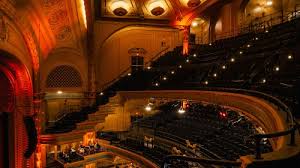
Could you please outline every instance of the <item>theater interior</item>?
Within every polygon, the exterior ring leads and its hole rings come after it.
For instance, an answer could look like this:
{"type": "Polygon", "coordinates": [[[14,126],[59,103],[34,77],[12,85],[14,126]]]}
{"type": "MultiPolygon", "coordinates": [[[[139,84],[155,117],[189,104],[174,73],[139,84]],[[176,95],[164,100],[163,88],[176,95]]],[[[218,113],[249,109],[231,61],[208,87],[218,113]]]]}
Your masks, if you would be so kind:
{"type": "Polygon", "coordinates": [[[300,0],[0,0],[0,168],[278,168],[300,167],[300,0]]]}

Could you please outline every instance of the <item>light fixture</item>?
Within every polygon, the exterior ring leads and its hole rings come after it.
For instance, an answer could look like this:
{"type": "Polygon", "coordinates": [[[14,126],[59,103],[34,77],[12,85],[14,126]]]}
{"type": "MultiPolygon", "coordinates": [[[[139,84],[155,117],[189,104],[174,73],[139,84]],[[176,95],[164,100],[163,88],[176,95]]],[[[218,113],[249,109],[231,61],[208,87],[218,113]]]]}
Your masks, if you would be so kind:
{"type": "Polygon", "coordinates": [[[262,83],[266,83],[266,79],[264,79],[263,78],[262,83]]]}
{"type": "Polygon", "coordinates": [[[198,25],[199,24],[195,21],[192,22],[192,27],[197,27],[198,25]]]}
{"type": "Polygon", "coordinates": [[[288,55],[288,59],[292,59],[293,58],[292,55],[288,55]]]}
{"type": "Polygon", "coordinates": [[[197,57],[197,55],[195,54],[193,54],[193,57],[197,57]]]}
{"type": "Polygon", "coordinates": [[[150,2],[149,9],[150,10],[152,15],[157,16],[161,15],[165,12],[164,5],[162,2],[163,1],[160,1],[156,0],[158,1],[153,1],[151,4],[150,2]]]}
{"type": "Polygon", "coordinates": [[[217,73],[214,73],[213,76],[216,77],[217,77],[217,73]]]}
{"type": "Polygon", "coordinates": [[[128,73],[127,76],[131,76],[131,73],[128,73]]]}
{"type": "Polygon", "coordinates": [[[127,14],[129,9],[129,4],[123,0],[115,0],[115,1],[111,3],[111,9],[116,16],[123,16],[127,14]]]}
{"type": "Polygon", "coordinates": [[[233,62],[236,60],[233,58],[232,57],[230,61],[233,62]]]}
{"type": "Polygon", "coordinates": [[[59,90],[58,92],[57,90],[57,94],[62,94],[63,92],[59,90]]]}
{"type": "Polygon", "coordinates": [[[256,37],[255,40],[258,40],[260,38],[256,37]]]}
{"type": "Polygon", "coordinates": [[[185,113],[186,112],[182,106],[178,109],[178,113],[181,114],[185,113]]]}
{"type": "Polygon", "coordinates": [[[158,81],[157,83],[156,81],[155,86],[157,86],[158,88],[159,84],[158,81]]]}
{"type": "Polygon", "coordinates": [[[268,33],[270,31],[266,30],[265,33],[268,33]]]}
{"type": "Polygon", "coordinates": [[[249,43],[247,46],[248,48],[252,46],[250,45],[249,43]]]}
{"type": "Polygon", "coordinates": [[[147,69],[150,70],[151,68],[151,66],[148,66],[147,69]]]}
{"type": "Polygon", "coordinates": [[[189,63],[191,61],[188,59],[186,59],[186,62],[189,63]]]}
{"type": "Polygon", "coordinates": [[[181,69],[182,67],[182,65],[177,66],[181,69]]]}
{"type": "Polygon", "coordinates": [[[189,0],[187,4],[189,8],[190,7],[198,7],[196,6],[200,5],[201,1],[199,0],[189,0]]]}
{"type": "Polygon", "coordinates": [[[268,0],[266,3],[266,6],[272,6],[273,4],[272,0],[268,0]]]}
{"type": "Polygon", "coordinates": [[[275,69],[275,71],[279,71],[280,70],[279,66],[276,66],[275,69]]]}
{"type": "Polygon", "coordinates": [[[167,80],[167,76],[166,78],[164,75],[163,80],[167,80]]]}
{"type": "Polygon", "coordinates": [[[209,43],[210,47],[212,44],[213,43],[209,43]]]}
{"type": "Polygon", "coordinates": [[[208,85],[208,81],[205,81],[204,84],[207,85],[208,85]]]}
{"type": "Polygon", "coordinates": [[[103,93],[102,91],[100,94],[101,96],[105,94],[103,93]]]}
{"type": "Polygon", "coordinates": [[[222,69],[226,69],[226,65],[224,65],[223,64],[222,69]]]}
{"type": "Polygon", "coordinates": [[[175,71],[171,71],[171,74],[175,74],[175,71]]]}
{"type": "Polygon", "coordinates": [[[151,108],[150,103],[149,103],[145,106],[145,110],[149,112],[150,111],[152,110],[152,106],[151,108]]]}
{"type": "Polygon", "coordinates": [[[238,52],[241,54],[243,54],[243,51],[238,52]]]}

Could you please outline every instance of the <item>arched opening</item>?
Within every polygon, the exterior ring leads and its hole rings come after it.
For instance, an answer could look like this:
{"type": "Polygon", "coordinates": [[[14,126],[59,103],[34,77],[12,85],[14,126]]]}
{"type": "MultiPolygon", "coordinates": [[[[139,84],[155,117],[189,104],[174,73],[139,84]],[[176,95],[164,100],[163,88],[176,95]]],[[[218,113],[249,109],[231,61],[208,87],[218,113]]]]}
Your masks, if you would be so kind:
{"type": "Polygon", "coordinates": [[[25,166],[32,167],[33,157],[25,158],[24,155],[28,145],[28,141],[26,129],[24,121],[24,117],[32,115],[32,84],[30,76],[25,66],[15,57],[8,53],[4,51],[0,50],[1,61],[0,64],[0,79],[1,83],[0,88],[0,168],[21,168],[25,166]]]}

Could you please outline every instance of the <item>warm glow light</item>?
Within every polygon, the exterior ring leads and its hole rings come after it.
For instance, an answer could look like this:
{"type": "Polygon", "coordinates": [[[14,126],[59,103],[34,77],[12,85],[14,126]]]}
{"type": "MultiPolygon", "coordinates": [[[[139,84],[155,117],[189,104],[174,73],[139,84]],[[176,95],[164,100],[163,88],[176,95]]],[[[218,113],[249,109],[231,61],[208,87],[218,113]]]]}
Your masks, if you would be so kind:
{"type": "Polygon", "coordinates": [[[182,68],[182,65],[177,66],[180,68],[182,68]]]}
{"type": "Polygon", "coordinates": [[[131,73],[126,74],[129,76],[131,76],[131,73]]]}
{"type": "Polygon", "coordinates": [[[199,24],[195,21],[192,22],[192,27],[197,27],[198,25],[199,24]]]}
{"type": "Polygon", "coordinates": [[[252,46],[250,45],[249,43],[247,46],[248,48],[252,46]]]}
{"type": "Polygon", "coordinates": [[[262,11],[262,7],[259,6],[255,8],[254,11],[255,12],[257,13],[262,11]]]}
{"type": "Polygon", "coordinates": [[[57,90],[57,94],[62,94],[63,92],[59,90],[58,92],[57,90]]]}
{"type": "Polygon", "coordinates": [[[163,80],[167,80],[167,77],[163,77],[163,80]]]}
{"type": "Polygon", "coordinates": [[[243,51],[238,52],[241,54],[243,54],[243,51]]]}
{"type": "Polygon", "coordinates": [[[208,83],[208,81],[203,82],[207,85],[208,83]]]}
{"type": "Polygon", "coordinates": [[[288,55],[288,59],[292,59],[292,55],[288,55]]]}
{"type": "Polygon", "coordinates": [[[275,71],[279,71],[280,69],[277,65],[275,68],[275,71]]]}
{"type": "Polygon", "coordinates": [[[230,61],[233,62],[236,60],[233,58],[232,57],[230,61]]]}
{"type": "Polygon", "coordinates": [[[197,57],[197,55],[195,54],[193,54],[193,57],[197,57]]]}
{"type": "Polygon", "coordinates": [[[189,61],[189,59],[186,59],[187,64],[189,61]]]}
{"type": "Polygon", "coordinates": [[[151,68],[151,66],[148,66],[147,69],[150,70],[151,68]]]}
{"type": "Polygon", "coordinates": [[[149,3],[149,7],[148,7],[150,11],[154,9],[155,8],[160,7],[164,9],[165,11],[165,6],[163,2],[164,1],[159,0],[155,0],[157,1],[153,1],[152,3],[149,3]]]}
{"type": "Polygon", "coordinates": [[[258,40],[260,38],[256,37],[255,40],[258,40]]]}
{"type": "Polygon", "coordinates": [[[148,104],[145,108],[146,111],[151,111],[152,109],[150,105],[148,104]]]}
{"type": "Polygon", "coordinates": [[[210,47],[212,44],[213,43],[209,43],[210,47]]]}
{"type": "Polygon", "coordinates": [[[100,94],[101,96],[105,94],[103,93],[102,91],[100,94]]]}
{"type": "Polygon", "coordinates": [[[155,83],[155,86],[159,86],[159,83],[155,83]]]}
{"type": "Polygon", "coordinates": [[[266,83],[266,79],[264,79],[263,78],[262,83],[266,83]]]}
{"type": "Polygon", "coordinates": [[[129,4],[123,0],[114,0],[116,1],[112,2],[110,7],[112,11],[118,8],[123,8],[128,11],[129,9],[129,4]]]}
{"type": "Polygon", "coordinates": [[[171,74],[175,74],[175,71],[171,71],[171,74]]]}
{"type": "Polygon", "coordinates": [[[222,69],[226,69],[226,66],[224,65],[223,64],[222,69]]]}
{"type": "Polygon", "coordinates": [[[215,73],[212,75],[215,77],[217,77],[217,74],[215,73]]]}
{"type": "Polygon", "coordinates": [[[266,30],[265,32],[268,33],[270,31],[266,30]]]}
{"type": "Polygon", "coordinates": [[[178,111],[179,114],[182,114],[186,112],[183,108],[184,107],[180,107],[178,111]]]}
{"type": "Polygon", "coordinates": [[[272,0],[268,0],[266,3],[266,6],[272,6],[273,4],[272,0]]]}
{"type": "Polygon", "coordinates": [[[84,0],[79,0],[81,13],[82,13],[83,21],[85,28],[87,28],[87,23],[86,12],[85,7],[84,0]]]}

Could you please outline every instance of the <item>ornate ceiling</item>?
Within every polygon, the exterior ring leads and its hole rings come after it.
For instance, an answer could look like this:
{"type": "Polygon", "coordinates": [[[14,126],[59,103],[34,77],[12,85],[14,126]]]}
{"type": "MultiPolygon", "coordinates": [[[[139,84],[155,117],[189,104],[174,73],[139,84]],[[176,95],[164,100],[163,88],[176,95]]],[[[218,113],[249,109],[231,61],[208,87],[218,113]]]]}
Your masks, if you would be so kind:
{"type": "Polygon", "coordinates": [[[212,3],[206,1],[212,1],[217,2],[217,0],[95,0],[95,4],[96,19],[103,20],[115,20],[122,21],[120,20],[133,21],[151,21],[160,22],[164,21],[168,23],[176,21],[181,20],[188,16],[192,13],[194,13],[206,6],[212,3]]]}

